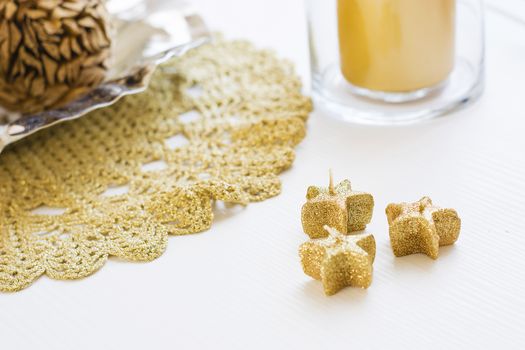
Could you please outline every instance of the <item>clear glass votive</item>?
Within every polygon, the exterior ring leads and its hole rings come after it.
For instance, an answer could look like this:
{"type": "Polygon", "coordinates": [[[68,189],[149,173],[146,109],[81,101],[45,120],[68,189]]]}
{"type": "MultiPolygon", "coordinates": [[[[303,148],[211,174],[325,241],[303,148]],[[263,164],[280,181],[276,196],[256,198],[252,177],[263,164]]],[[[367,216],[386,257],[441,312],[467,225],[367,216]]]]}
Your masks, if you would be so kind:
{"type": "Polygon", "coordinates": [[[328,109],[330,114],[347,121],[368,124],[386,124],[409,123],[442,115],[475,101],[483,92],[484,62],[484,21],[482,0],[306,0],[313,94],[317,106],[328,109]]]}

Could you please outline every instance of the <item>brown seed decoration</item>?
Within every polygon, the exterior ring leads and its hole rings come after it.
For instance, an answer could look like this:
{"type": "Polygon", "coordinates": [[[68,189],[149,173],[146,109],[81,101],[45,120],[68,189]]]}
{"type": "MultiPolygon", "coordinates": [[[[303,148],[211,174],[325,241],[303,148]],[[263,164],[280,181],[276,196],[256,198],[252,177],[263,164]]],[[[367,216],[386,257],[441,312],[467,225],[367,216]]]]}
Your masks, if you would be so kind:
{"type": "Polygon", "coordinates": [[[442,209],[433,205],[431,199],[427,197],[424,197],[417,202],[411,203],[389,204],[386,209],[386,213],[389,225],[389,233],[392,247],[394,254],[398,257],[422,252],[433,259],[437,259],[439,252],[439,246],[451,245],[457,241],[460,231],[461,221],[457,213],[454,209],[442,209]]]}
{"type": "Polygon", "coordinates": [[[299,253],[303,269],[305,273],[313,278],[322,282],[324,289],[326,295],[333,295],[346,286],[368,288],[372,281],[372,266],[375,256],[376,246],[374,236],[369,234],[345,235],[332,228],[325,226],[328,237],[319,239],[313,239],[300,245],[299,253]]]}
{"type": "Polygon", "coordinates": [[[104,0],[1,0],[0,5],[0,105],[8,110],[25,113],[33,113],[62,106],[100,84],[104,79],[110,52],[109,19],[104,0]]]}
{"type": "Polygon", "coordinates": [[[326,225],[334,228],[343,233],[347,233],[357,231],[364,230],[367,224],[371,221],[374,203],[372,195],[362,192],[356,192],[352,190],[350,180],[345,180],[334,187],[331,172],[330,175],[330,183],[328,188],[312,186],[308,188],[306,197],[308,201],[303,205],[301,215],[303,228],[304,232],[311,238],[317,238],[326,237],[328,234],[324,227],[326,225]]]}

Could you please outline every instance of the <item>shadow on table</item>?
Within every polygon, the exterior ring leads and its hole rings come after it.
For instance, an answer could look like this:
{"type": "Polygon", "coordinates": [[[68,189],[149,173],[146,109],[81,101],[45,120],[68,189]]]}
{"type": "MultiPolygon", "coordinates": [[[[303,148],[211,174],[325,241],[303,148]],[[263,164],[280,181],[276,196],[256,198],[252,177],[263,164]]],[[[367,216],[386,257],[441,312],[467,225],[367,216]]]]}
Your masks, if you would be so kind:
{"type": "Polygon", "coordinates": [[[367,296],[367,289],[348,287],[343,289],[336,294],[331,296],[326,296],[323,289],[322,282],[314,280],[308,280],[303,285],[302,291],[307,298],[313,300],[318,301],[322,301],[318,306],[325,308],[327,302],[334,301],[338,301],[345,300],[345,305],[360,304],[364,301],[367,296]]]}
{"type": "Polygon", "coordinates": [[[223,220],[227,219],[243,211],[247,207],[242,205],[224,202],[225,201],[215,200],[212,205],[213,213],[214,217],[213,218],[213,222],[219,222],[223,220]]]}
{"type": "Polygon", "coordinates": [[[437,260],[434,260],[424,254],[415,254],[402,257],[396,257],[392,254],[392,263],[396,272],[409,269],[422,271],[429,272],[436,267],[436,263],[441,259],[446,259],[446,257],[454,253],[454,246],[452,245],[450,246],[444,246],[439,248],[439,256],[437,260]]]}

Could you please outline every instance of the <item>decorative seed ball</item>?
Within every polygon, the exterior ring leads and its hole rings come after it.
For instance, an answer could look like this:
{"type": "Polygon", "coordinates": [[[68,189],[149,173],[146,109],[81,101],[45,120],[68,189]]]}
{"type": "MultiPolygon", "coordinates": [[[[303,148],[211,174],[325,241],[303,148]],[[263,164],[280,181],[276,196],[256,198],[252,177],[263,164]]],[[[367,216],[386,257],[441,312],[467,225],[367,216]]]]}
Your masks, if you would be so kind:
{"type": "Polygon", "coordinates": [[[34,113],[44,110],[62,106],[84,94],[103,81],[107,68],[107,63],[110,53],[109,18],[105,5],[105,0],[0,0],[0,105],[8,110],[25,113],[34,113]]]}

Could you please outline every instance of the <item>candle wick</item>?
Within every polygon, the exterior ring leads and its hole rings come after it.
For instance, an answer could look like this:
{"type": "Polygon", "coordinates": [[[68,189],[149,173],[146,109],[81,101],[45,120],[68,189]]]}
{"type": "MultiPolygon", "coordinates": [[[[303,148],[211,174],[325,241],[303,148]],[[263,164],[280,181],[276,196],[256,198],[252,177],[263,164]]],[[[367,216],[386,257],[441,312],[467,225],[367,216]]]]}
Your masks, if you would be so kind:
{"type": "Polygon", "coordinates": [[[335,193],[333,182],[333,178],[332,169],[329,169],[329,193],[330,195],[334,195],[335,193]]]}

